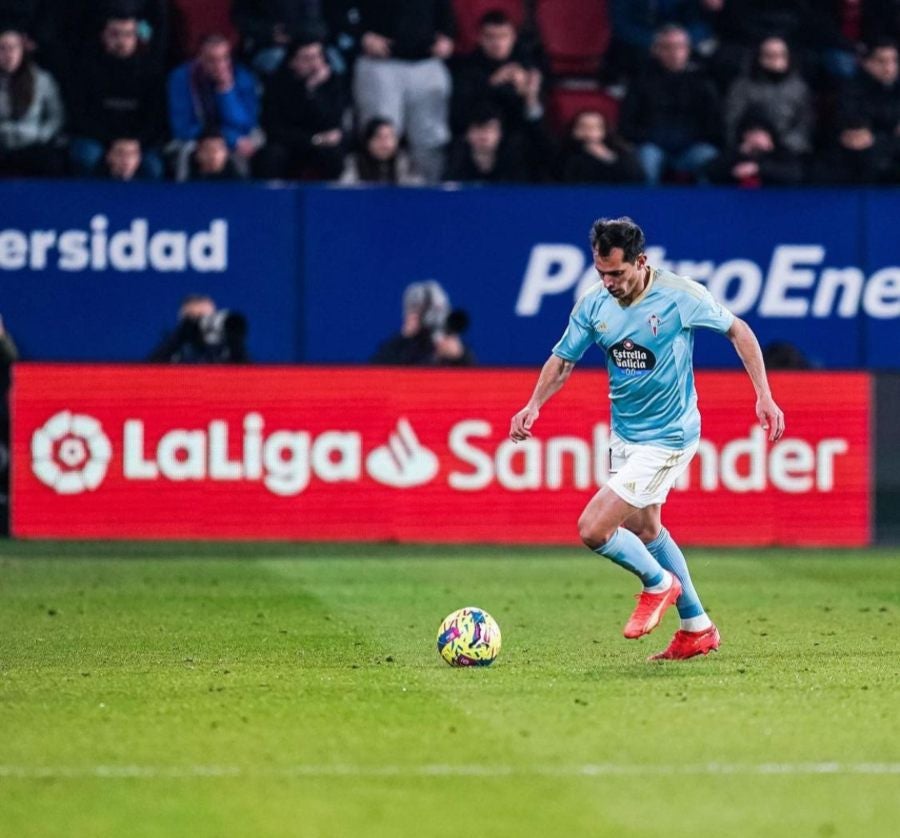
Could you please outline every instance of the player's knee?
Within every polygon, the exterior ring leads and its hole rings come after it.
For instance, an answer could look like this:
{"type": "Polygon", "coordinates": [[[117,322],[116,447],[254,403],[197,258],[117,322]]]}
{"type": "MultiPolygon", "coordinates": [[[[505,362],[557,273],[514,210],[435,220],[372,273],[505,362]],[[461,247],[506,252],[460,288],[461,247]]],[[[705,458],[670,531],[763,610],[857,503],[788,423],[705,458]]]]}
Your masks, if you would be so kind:
{"type": "Polygon", "coordinates": [[[579,535],[584,544],[591,550],[595,550],[608,542],[614,534],[616,528],[611,528],[605,527],[590,516],[582,515],[579,519],[578,526],[579,535]]]}

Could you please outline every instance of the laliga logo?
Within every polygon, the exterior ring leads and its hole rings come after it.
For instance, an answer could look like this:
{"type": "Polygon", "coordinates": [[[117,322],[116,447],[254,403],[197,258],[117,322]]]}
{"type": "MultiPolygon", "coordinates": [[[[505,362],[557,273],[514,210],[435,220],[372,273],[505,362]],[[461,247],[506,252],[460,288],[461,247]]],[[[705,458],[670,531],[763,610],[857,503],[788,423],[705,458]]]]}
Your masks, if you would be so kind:
{"type": "Polygon", "coordinates": [[[40,428],[35,431],[31,439],[32,471],[38,479],[59,494],[75,494],[96,489],[104,478],[112,455],[111,445],[99,422],[90,416],[63,411],[54,415],[40,428]]]}

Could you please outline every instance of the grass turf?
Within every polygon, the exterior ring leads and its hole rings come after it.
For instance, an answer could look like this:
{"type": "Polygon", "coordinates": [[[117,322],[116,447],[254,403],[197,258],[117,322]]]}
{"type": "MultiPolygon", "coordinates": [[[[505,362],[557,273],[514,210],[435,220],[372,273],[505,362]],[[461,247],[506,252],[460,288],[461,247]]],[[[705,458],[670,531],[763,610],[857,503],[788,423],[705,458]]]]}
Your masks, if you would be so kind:
{"type": "Polygon", "coordinates": [[[478,829],[491,836],[894,836],[900,814],[900,554],[892,552],[689,551],[695,579],[723,634],[722,652],[689,662],[650,664],[643,659],[666,644],[677,623],[671,615],[651,638],[625,642],[620,630],[632,606],[633,579],[614,566],[577,551],[379,546],[0,543],[0,835],[272,836],[433,836],[478,829]],[[495,666],[453,671],[438,657],[433,640],[442,616],[467,603],[485,607],[500,621],[505,645],[495,666]]]}

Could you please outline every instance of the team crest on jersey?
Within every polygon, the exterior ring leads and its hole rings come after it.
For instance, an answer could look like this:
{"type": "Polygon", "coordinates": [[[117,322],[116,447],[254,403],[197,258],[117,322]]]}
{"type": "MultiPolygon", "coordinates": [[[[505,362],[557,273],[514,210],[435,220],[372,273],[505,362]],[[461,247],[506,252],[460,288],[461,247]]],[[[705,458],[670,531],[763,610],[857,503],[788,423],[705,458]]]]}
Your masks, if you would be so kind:
{"type": "Polygon", "coordinates": [[[615,365],[627,375],[643,375],[654,369],[656,362],[655,354],[648,348],[636,343],[631,338],[627,338],[610,347],[608,351],[610,358],[615,365]]]}
{"type": "Polygon", "coordinates": [[[651,314],[648,320],[649,325],[651,330],[654,337],[658,334],[659,327],[662,321],[656,314],[651,314]]]}

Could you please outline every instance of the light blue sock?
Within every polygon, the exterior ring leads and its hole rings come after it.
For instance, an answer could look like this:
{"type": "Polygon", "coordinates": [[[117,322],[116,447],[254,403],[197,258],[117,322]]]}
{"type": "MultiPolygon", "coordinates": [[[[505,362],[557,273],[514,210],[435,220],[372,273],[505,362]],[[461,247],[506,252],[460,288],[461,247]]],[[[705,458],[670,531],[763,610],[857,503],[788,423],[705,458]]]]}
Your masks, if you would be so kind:
{"type": "Polygon", "coordinates": [[[675,575],[682,584],[682,592],[677,601],[676,605],[680,618],[687,619],[704,614],[704,609],[693,585],[684,555],[664,526],[655,540],[646,545],[647,549],[655,558],[660,565],[675,575]]]}
{"type": "Polygon", "coordinates": [[[594,549],[594,552],[607,558],[638,576],[646,588],[661,584],[666,577],[663,569],[659,563],[635,534],[624,528],[620,527],[606,544],[594,549]]]}

